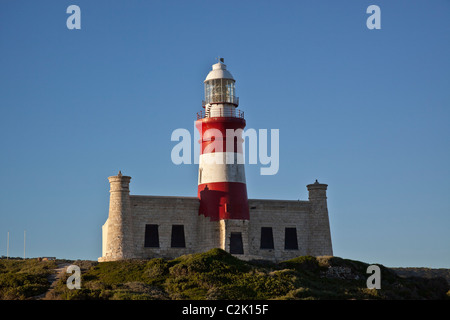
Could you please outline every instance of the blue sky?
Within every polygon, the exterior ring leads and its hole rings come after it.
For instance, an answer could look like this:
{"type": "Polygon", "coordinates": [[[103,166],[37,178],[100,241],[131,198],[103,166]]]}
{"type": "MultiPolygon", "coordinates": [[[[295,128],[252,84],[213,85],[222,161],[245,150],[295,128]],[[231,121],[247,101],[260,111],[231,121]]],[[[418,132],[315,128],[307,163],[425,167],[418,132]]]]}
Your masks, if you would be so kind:
{"type": "Polygon", "coordinates": [[[10,230],[10,256],[23,256],[23,231],[27,230],[27,256],[54,256],[73,259],[97,259],[101,254],[101,227],[108,215],[109,189],[107,177],[120,171],[132,177],[131,194],[196,196],[197,165],[173,165],[169,154],[176,143],[170,140],[172,131],[183,127],[194,133],[194,121],[203,97],[203,81],[218,55],[222,57],[235,78],[241,108],[245,113],[248,129],[280,129],[280,170],[275,176],[260,176],[260,164],[245,166],[249,198],[308,199],[306,185],[317,179],[328,184],[328,203],[334,252],[336,256],[393,266],[450,267],[450,38],[450,1],[384,1],[378,0],[308,1],[23,1],[1,0],[0,8],[0,255],[6,255],[6,237],[10,230]],[[71,3],[81,7],[81,30],[68,30],[66,9],[71,3]],[[366,8],[372,4],[381,7],[381,30],[368,30],[366,8]]]}

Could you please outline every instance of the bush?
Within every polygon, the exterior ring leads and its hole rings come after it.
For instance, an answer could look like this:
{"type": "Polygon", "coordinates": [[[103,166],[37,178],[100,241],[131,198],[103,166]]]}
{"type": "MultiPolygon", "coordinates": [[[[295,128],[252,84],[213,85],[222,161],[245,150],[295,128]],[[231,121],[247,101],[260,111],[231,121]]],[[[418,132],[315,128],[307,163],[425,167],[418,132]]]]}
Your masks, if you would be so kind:
{"type": "Polygon", "coordinates": [[[319,264],[316,258],[312,256],[301,256],[296,258],[282,262],[280,264],[281,266],[294,269],[298,271],[304,271],[317,272],[321,269],[320,268],[319,264]]]}
{"type": "Polygon", "coordinates": [[[50,285],[47,278],[52,272],[52,269],[57,265],[52,261],[43,261],[41,262],[34,259],[20,260],[8,260],[2,259],[0,262],[0,299],[5,300],[27,299],[46,292],[50,285]]]}
{"type": "MultiPolygon", "coordinates": [[[[279,263],[254,261],[250,262],[243,261],[220,249],[214,249],[207,252],[187,255],[171,260],[167,260],[159,258],[147,260],[129,260],[99,263],[79,260],[72,263],[81,266],[82,272],[81,290],[69,290],[65,284],[70,274],[62,274],[53,291],[49,291],[46,297],[53,299],[84,300],[92,299],[115,300],[188,299],[231,299],[236,300],[263,299],[450,299],[450,289],[444,279],[401,278],[387,268],[380,266],[382,274],[382,290],[367,289],[365,280],[366,276],[367,263],[334,257],[322,257],[302,256],[279,263]],[[344,269],[352,277],[330,277],[327,272],[330,267],[337,269],[344,269]]],[[[17,261],[0,261],[0,299],[26,299],[48,290],[47,276],[56,264],[47,262],[17,261]]]]}
{"type": "Polygon", "coordinates": [[[171,261],[172,266],[170,269],[171,274],[180,274],[194,272],[200,273],[203,272],[212,272],[217,273],[226,272],[230,272],[234,273],[239,272],[245,272],[251,269],[249,265],[243,261],[235,257],[223,250],[216,248],[217,249],[212,249],[204,253],[185,255],[171,261]]]}

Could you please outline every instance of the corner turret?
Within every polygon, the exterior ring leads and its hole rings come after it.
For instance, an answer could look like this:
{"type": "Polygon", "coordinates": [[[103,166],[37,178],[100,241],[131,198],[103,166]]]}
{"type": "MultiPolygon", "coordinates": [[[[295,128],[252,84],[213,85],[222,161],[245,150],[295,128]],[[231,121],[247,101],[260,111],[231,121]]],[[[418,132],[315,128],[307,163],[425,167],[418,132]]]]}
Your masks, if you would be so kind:
{"type": "Polygon", "coordinates": [[[103,233],[103,238],[102,257],[97,260],[101,261],[109,261],[125,259],[133,257],[133,253],[132,224],[132,220],[130,204],[129,185],[131,177],[122,175],[121,171],[119,171],[118,175],[108,177],[110,184],[110,196],[109,215],[107,220],[102,229],[103,233]]]}
{"type": "Polygon", "coordinates": [[[327,199],[326,192],[328,185],[320,183],[316,179],[315,183],[307,185],[307,188],[309,192],[309,201],[311,206],[308,232],[309,234],[309,246],[308,251],[317,256],[324,255],[333,256],[331,237],[330,228],[327,205],[327,199]]]}

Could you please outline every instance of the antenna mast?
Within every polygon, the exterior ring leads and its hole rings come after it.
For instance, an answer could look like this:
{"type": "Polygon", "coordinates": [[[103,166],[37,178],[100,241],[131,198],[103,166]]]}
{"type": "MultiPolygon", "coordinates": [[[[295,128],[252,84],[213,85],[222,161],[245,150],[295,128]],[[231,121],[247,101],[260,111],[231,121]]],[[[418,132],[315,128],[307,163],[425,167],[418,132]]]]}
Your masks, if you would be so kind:
{"type": "Polygon", "coordinates": [[[26,254],[25,256],[26,250],[25,252],[26,246],[26,230],[24,230],[24,251],[23,258],[25,261],[25,258],[26,254]]]}
{"type": "Polygon", "coordinates": [[[9,230],[7,233],[7,259],[9,259],[9,230]]]}

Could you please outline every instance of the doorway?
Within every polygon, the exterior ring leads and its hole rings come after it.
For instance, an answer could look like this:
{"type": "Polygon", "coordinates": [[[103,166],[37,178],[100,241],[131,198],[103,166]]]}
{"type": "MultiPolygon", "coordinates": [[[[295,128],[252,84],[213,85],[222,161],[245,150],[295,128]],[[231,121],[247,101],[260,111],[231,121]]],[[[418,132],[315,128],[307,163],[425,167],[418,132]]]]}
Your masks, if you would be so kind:
{"type": "Polygon", "coordinates": [[[240,232],[231,232],[230,237],[230,253],[233,254],[244,254],[242,237],[242,233],[240,232]]]}

